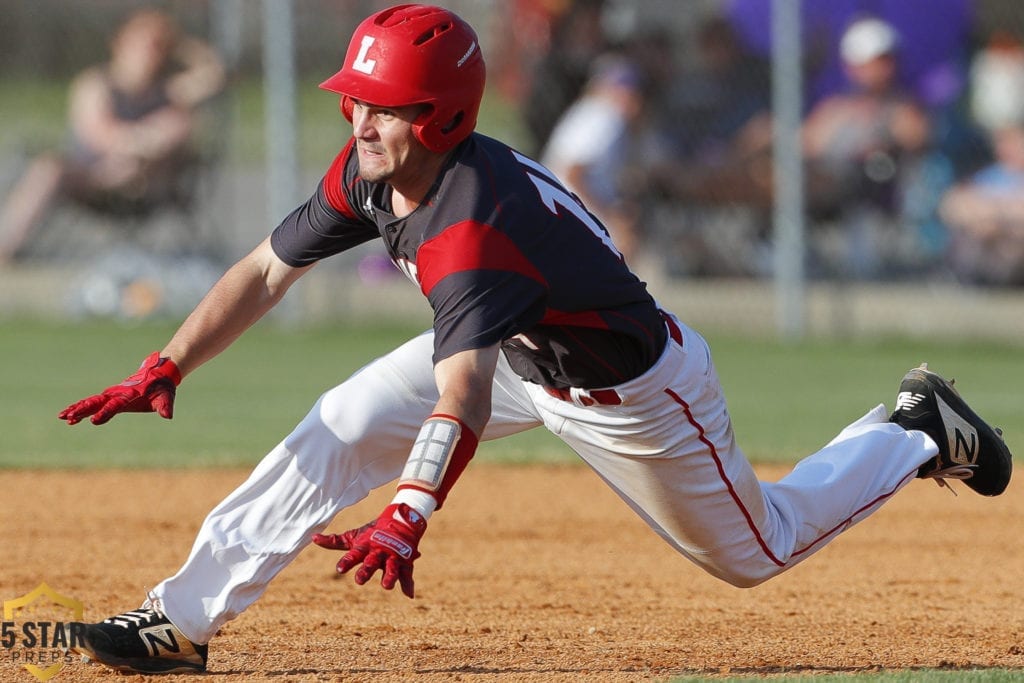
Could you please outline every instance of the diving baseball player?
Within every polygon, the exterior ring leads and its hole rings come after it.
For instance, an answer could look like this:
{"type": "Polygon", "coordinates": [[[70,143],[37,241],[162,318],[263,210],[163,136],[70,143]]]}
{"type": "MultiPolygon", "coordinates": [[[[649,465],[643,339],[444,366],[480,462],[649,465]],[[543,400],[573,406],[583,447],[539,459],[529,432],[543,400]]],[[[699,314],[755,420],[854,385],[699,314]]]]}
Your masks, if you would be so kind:
{"type": "Polygon", "coordinates": [[[82,652],[111,668],[144,673],[206,670],[209,642],[220,626],[246,609],[309,542],[345,552],[336,567],[363,585],[380,569],[383,587],[414,595],[413,568],[421,538],[482,442],[542,426],[560,437],[668,544],[707,572],[736,586],[754,586],[796,565],[878,508],[915,477],[958,478],[983,495],[1000,494],[1010,478],[1010,454],[997,432],[971,411],[945,380],[921,367],[905,375],[891,418],[882,405],[871,409],[777,483],[759,482],[737,443],[707,344],[702,337],[657,303],[620,257],[603,226],[546,168],[504,144],[474,131],[485,82],[484,62],[474,30],[448,9],[404,4],[375,13],[357,26],[340,70],[321,86],[340,95],[341,111],[354,131],[311,196],[223,276],[161,351],[152,353],[129,379],[66,408],[59,416],[72,425],[88,417],[98,425],[125,411],[154,411],[169,419],[180,380],[226,348],[278,302],[291,285],[320,261],[366,241],[379,239],[396,265],[427,298],[435,316],[432,329],[372,362],[321,396],[304,419],[262,461],[243,484],[209,513],[181,570],[155,586],[141,607],[85,627],[82,652]],[[323,533],[334,518],[376,488],[398,480],[394,498],[377,519],[342,534],[323,533]]]}

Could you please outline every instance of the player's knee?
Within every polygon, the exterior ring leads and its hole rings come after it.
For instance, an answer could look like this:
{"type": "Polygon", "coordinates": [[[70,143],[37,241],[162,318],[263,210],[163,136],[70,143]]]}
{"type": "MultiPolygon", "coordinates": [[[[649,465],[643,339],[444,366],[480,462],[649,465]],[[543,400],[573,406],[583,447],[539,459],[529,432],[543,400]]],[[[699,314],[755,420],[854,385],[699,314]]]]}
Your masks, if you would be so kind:
{"type": "Polygon", "coordinates": [[[752,565],[744,563],[725,566],[717,565],[713,568],[708,568],[709,572],[718,578],[737,588],[749,588],[756,587],[779,573],[781,569],[775,565],[767,566],[758,564],[752,565]]]}
{"type": "Polygon", "coordinates": [[[757,586],[771,577],[765,576],[735,575],[730,575],[726,577],[722,577],[726,582],[735,587],[740,588],[752,588],[757,586]]]}
{"type": "Polygon", "coordinates": [[[356,442],[375,430],[382,423],[387,411],[381,408],[375,408],[376,403],[366,394],[356,390],[346,391],[346,383],[323,393],[313,411],[316,417],[342,440],[346,442],[356,442]]]}

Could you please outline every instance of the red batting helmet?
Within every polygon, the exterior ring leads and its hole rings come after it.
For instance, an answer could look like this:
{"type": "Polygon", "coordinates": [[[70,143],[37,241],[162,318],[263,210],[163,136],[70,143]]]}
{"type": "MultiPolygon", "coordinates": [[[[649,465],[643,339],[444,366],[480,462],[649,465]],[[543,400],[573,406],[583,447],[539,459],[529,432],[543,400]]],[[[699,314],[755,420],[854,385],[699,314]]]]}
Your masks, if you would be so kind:
{"type": "Polygon", "coordinates": [[[439,7],[423,5],[399,5],[373,14],[359,24],[352,37],[341,70],[322,83],[319,87],[341,94],[341,109],[347,119],[352,120],[352,98],[385,108],[425,103],[429,107],[413,124],[414,135],[427,148],[436,152],[446,151],[468,137],[474,131],[485,82],[485,66],[476,34],[470,26],[453,12],[439,7]]]}

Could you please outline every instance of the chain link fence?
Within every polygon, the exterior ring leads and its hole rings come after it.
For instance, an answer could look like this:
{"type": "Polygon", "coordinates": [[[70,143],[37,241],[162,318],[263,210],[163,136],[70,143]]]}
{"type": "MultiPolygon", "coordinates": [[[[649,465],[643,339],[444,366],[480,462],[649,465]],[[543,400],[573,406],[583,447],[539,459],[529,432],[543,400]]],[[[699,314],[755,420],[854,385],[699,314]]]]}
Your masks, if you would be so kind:
{"type": "MultiPolygon", "coordinates": [[[[794,146],[802,164],[798,309],[811,333],[914,332],[915,325],[884,301],[958,307],[964,316],[1017,314],[1019,285],[1024,284],[1024,252],[1006,232],[1017,224],[1017,241],[1024,242],[1024,207],[1016,224],[1013,206],[979,226],[968,198],[956,205],[957,191],[982,180],[1005,189],[1024,175],[1024,152],[1016,152],[1014,131],[1024,124],[1024,6],[1013,0],[454,0],[437,2],[457,11],[478,29],[490,80],[479,129],[544,159],[557,126],[571,105],[592,94],[606,65],[627,64],[640,105],[628,121],[626,151],[614,159],[615,202],[628,209],[634,265],[664,299],[717,327],[775,329],[778,291],[767,285],[778,275],[778,129],[773,114],[781,78],[796,78],[800,125],[794,146]],[[785,1],[797,4],[798,74],[773,71],[772,11],[785,1]],[[870,98],[872,61],[881,55],[893,58],[894,88],[870,98]],[[881,22],[843,41],[850,22],[870,15],[881,22]]],[[[57,0],[0,0],[0,104],[6,122],[0,134],[0,181],[8,192],[34,154],[66,144],[69,84],[85,68],[108,60],[113,31],[133,10],[156,7],[172,16],[183,32],[212,44],[227,69],[223,90],[204,105],[196,135],[203,162],[188,218],[197,227],[184,238],[207,249],[208,261],[189,275],[176,307],[155,305],[152,292],[128,311],[181,313],[219,269],[250,248],[280,220],[283,208],[305,199],[350,132],[333,97],[316,86],[338,68],[353,28],[364,16],[391,3],[368,0],[97,0],[75,4],[57,0]]],[[[96,237],[97,250],[75,246],[68,255],[59,248],[84,220],[71,208],[47,215],[47,239],[27,258],[0,269],[5,309],[24,305],[46,268],[72,269],[154,257],[128,256],[96,237]]],[[[377,311],[394,281],[378,250],[368,247],[332,260],[322,274],[345,282],[346,297],[323,293],[323,282],[305,285],[290,315],[300,318],[359,314],[365,300],[377,311]]],[[[107,286],[106,299],[123,315],[124,282],[107,286]]],[[[159,229],[173,234],[184,220],[177,215],[159,229]]],[[[114,219],[93,214],[88,219],[105,230],[114,219]]],[[[393,295],[402,316],[408,314],[405,293],[393,295]]],[[[1019,330],[1002,325],[1004,336],[1019,338],[1019,330]]],[[[45,301],[68,299],[50,292],[45,301]]]]}

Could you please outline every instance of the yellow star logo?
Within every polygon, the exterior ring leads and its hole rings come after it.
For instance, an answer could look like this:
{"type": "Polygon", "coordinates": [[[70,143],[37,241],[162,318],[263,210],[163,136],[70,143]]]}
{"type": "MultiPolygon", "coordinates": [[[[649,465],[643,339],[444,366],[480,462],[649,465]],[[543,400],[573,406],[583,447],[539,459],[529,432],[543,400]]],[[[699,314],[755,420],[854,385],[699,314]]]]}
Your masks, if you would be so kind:
{"type": "MultiPolygon", "coordinates": [[[[37,587],[23,596],[3,602],[3,612],[4,620],[11,621],[17,618],[24,620],[27,616],[35,617],[51,612],[55,606],[71,613],[72,621],[82,621],[84,614],[84,607],[83,603],[70,597],[62,595],[43,582],[37,587]]],[[[22,666],[38,680],[43,683],[54,677],[64,665],[64,661],[60,661],[45,667],[30,663],[26,663],[22,666]]]]}

